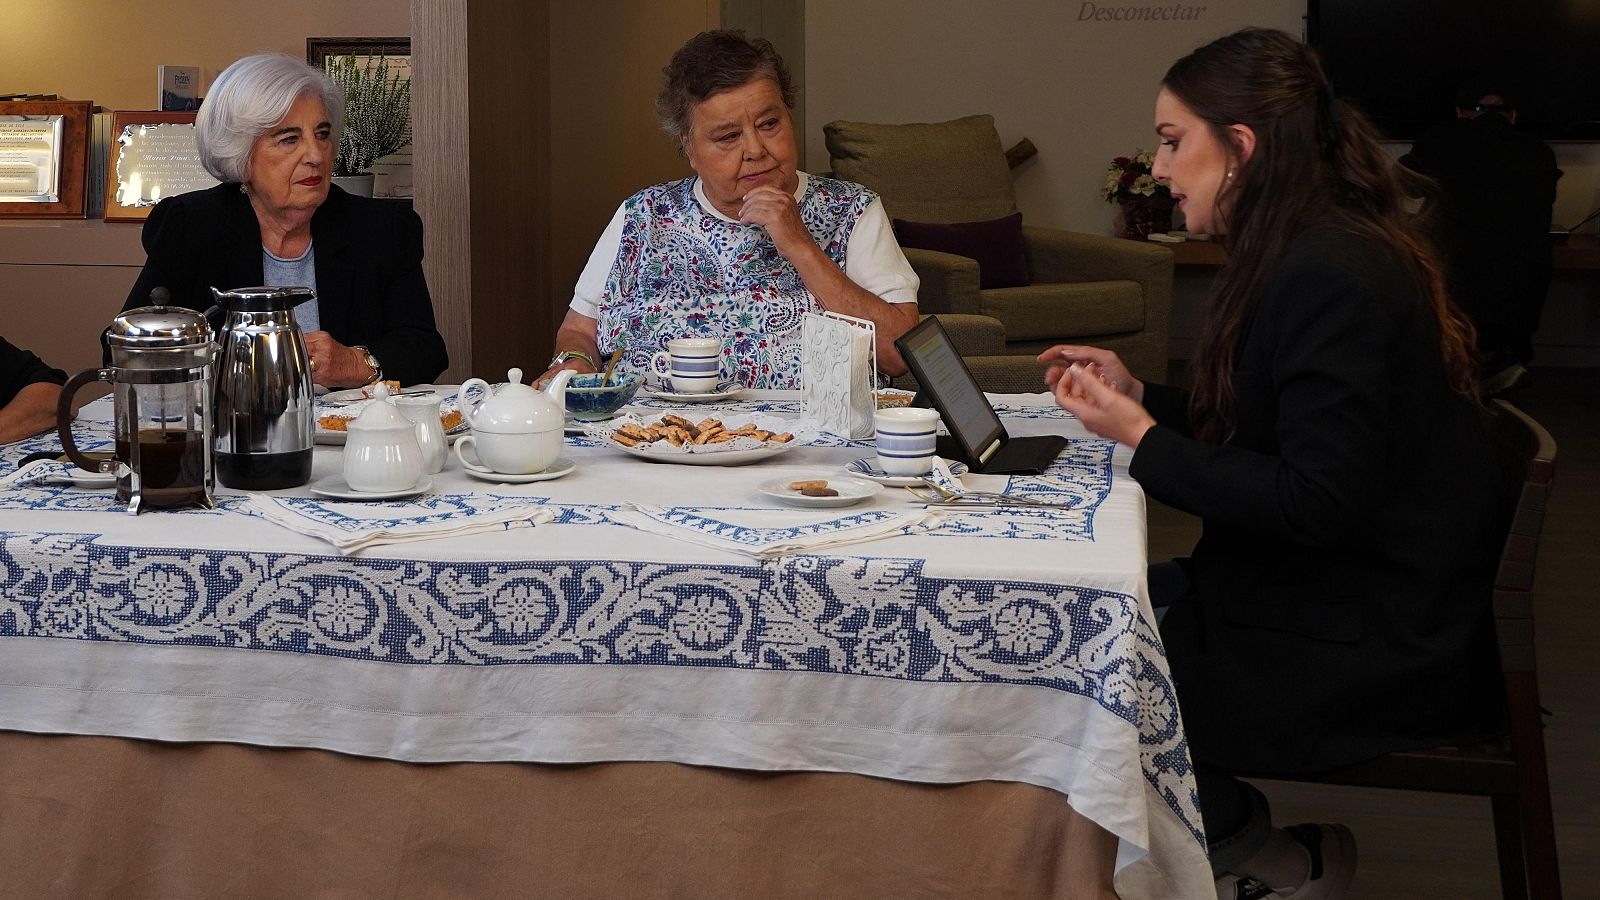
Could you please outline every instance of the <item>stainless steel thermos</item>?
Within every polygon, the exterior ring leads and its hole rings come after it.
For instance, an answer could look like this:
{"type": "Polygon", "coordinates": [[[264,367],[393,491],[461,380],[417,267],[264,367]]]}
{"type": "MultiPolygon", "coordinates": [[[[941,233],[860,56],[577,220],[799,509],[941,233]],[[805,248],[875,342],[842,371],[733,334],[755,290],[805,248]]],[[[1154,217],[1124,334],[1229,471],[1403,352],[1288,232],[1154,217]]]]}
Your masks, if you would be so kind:
{"type": "Polygon", "coordinates": [[[214,322],[218,313],[222,316],[215,363],[214,436],[216,476],[228,487],[247,490],[271,490],[302,485],[310,480],[316,419],[309,359],[303,335],[292,313],[295,306],[316,296],[310,288],[262,286],[223,291],[212,287],[215,304],[205,315],[214,322]]]}

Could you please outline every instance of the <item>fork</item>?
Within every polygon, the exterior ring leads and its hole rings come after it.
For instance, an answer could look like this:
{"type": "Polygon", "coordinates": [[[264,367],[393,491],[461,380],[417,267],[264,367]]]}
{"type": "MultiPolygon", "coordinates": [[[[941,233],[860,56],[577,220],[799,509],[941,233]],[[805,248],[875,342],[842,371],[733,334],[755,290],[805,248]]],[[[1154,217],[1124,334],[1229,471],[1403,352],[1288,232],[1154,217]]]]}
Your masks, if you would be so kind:
{"type": "Polygon", "coordinates": [[[925,479],[921,485],[907,486],[907,490],[919,499],[931,504],[948,506],[961,505],[1010,505],[1041,508],[1071,508],[1071,504],[1063,504],[1000,492],[970,491],[956,491],[925,479]],[[925,488],[933,491],[935,496],[931,498],[919,488],[925,488]]]}

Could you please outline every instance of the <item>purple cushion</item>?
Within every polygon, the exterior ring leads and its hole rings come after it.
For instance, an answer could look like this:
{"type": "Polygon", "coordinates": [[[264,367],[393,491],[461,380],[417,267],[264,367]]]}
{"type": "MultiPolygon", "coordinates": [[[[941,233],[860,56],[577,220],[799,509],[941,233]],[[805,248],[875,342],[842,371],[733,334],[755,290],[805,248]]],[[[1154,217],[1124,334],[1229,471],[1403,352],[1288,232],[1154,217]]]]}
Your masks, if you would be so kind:
{"type": "Polygon", "coordinates": [[[976,259],[980,270],[980,287],[984,289],[1025,286],[1030,284],[1021,230],[1022,214],[1018,212],[1002,218],[988,221],[943,224],[914,222],[898,219],[892,219],[893,230],[902,248],[917,248],[954,254],[976,259]]]}

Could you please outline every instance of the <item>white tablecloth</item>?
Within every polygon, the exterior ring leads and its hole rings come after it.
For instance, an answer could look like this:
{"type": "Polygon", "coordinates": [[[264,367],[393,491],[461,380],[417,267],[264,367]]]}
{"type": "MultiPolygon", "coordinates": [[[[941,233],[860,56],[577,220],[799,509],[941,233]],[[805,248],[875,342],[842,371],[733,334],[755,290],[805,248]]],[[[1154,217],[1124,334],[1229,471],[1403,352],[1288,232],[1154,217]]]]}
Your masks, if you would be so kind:
{"type": "MultiPolygon", "coordinates": [[[[758,559],[616,524],[608,515],[627,503],[688,508],[714,522],[719,510],[771,506],[755,487],[764,480],[834,474],[872,447],[828,437],[754,466],[708,468],[645,463],[582,438],[568,439],[577,470],[562,479],[525,485],[493,485],[465,477],[453,460],[434,480],[438,504],[465,509],[490,494],[538,498],[554,516],[535,527],[375,548],[343,558],[327,544],[249,514],[243,496],[223,490],[219,509],[125,515],[108,491],[42,484],[0,492],[0,729],[309,747],[410,761],[669,761],[768,770],[842,771],[929,783],[1011,779],[1062,791],[1076,810],[1119,837],[1118,888],[1124,897],[1205,896],[1211,885],[1188,754],[1146,594],[1145,501],[1114,444],[1091,437],[1040,395],[993,396],[1013,434],[1068,433],[1073,443],[1044,477],[966,476],[968,488],[1024,490],[1074,504],[1072,511],[999,510],[951,515],[930,532],[893,536],[820,554],[758,559]]],[[[793,395],[757,394],[720,411],[797,413],[793,395]]],[[[83,446],[107,440],[108,401],[96,402],[79,421],[83,446]]],[[[910,495],[895,488],[839,515],[909,509],[910,495]]],[[[39,438],[0,448],[0,468],[55,442],[39,438]]],[[[318,450],[313,479],[340,471],[338,447],[318,450]]]]}

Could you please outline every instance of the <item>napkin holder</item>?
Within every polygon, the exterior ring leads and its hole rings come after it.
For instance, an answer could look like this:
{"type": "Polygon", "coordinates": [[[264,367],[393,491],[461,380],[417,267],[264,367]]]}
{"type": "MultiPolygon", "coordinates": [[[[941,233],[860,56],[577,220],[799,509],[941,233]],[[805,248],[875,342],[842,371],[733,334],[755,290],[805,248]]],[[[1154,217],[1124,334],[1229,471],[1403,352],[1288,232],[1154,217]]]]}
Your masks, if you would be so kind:
{"type": "Polygon", "coordinates": [[[871,439],[874,433],[876,353],[875,324],[869,320],[828,312],[820,314],[807,313],[802,322],[802,391],[805,417],[816,424],[819,430],[854,440],[871,439]]]}

